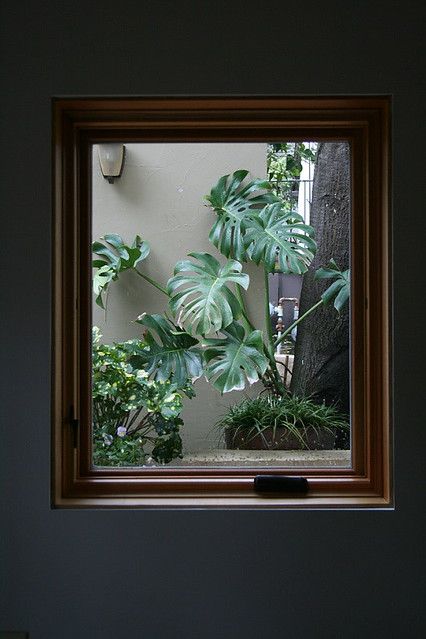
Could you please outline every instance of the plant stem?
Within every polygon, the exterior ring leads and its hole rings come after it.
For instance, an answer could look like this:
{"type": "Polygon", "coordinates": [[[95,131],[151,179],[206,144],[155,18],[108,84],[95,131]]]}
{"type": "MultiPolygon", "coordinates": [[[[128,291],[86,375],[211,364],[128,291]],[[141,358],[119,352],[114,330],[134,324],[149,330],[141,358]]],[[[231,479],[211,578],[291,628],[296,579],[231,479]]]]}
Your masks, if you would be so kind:
{"type": "Polygon", "coordinates": [[[274,347],[276,348],[293,329],[304,319],[316,309],[323,304],[323,300],[321,298],[318,302],[309,309],[300,317],[289,326],[274,343],[274,347]]]}
{"type": "MultiPolygon", "coordinates": [[[[151,428],[151,424],[149,422],[149,416],[147,413],[142,419],[139,423],[130,430],[132,424],[129,425],[128,434],[134,435],[135,433],[139,432],[141,435],[140,431],[146,428],[146,433],[148,433],[151,428]]],[[[137,417],[140,413],[140,411],[139,410],[137,417]]]]}
{"type": "Polygon", "coordinates": [[[268,276],[269,274],[265,266],[264,269],[264,308],[265,316],[264,314],[267,339],[268,340],[267,347],[271,356],[273,357],[275,362],[274,353],[274,346],[272,330],[270,318],[269,303],[269,281],[268,276]]]}
{"type": "Polygon", "coordinates": [[[163,293],[168,296],[168,293],[166,289],[153,279],[137,270],[138,269],[134,269],[134,270],[137,274],[156,288],[163,293]]]}
{"type": "MultiPolygon", "coordinates": [[[[263,383],[265,386],[273,384],[276,388],[279,383],[280,378],[278,370],[276,366],[275,357],[271,358],[270,352],[264,343],[264,352],[270,362],[270,369],[262,378],[263,383]]],[[[236,292],[237,298],[241,306],[242,310],[243,319],[248,329],[253,331],[256,329],[249,318],[246,303],[243,294],[243,290],[238,284],[236,287],[236,292]]],[[[269,317],[269,295],[268,298],[268,319],[269,317]]],[[[269,326],[270,322],[268,322],[269,326]]]]}
{"type": "MultiPolygon", "coordinates": [[[[127,426],[127,430],[128,432],[136,420],[139,416],[143,409],[143,406],[136,410],[136,411],[126,426],[127,426]]],[[[129,414],[130,416],[130,413],[129,414]]]]}
{"type": "Polygon", "coordinates": [[[242,311],[243,318],[246,323],[248,329],[252,330],[250,331],[256,330],[254,326],[251,322],[248,316],[248,313],[246,303],[243,294],[242,288],[241,286],[237,284],[236,289],[236,295],[241,307],[242,311]]]}
{"type": "Polygon", "coordinates": [[[269,273],[265,266],[264,269],[264,303],[265,319],[267,340],[267,344],[264,344],[265,350],[269,360],[272,375],[273,383],[278,393],[282,395],[285,391],[285,388],[278,370],[275,358],[274,345],[270,316],[269,307],[269,273]]]}

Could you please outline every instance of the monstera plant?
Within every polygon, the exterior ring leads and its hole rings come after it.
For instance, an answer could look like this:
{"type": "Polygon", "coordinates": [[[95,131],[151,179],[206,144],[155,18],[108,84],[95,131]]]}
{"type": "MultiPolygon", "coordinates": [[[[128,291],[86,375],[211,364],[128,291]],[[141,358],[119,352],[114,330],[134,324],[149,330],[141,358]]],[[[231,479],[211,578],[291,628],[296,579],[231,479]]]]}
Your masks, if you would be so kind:
{"type": "Polygon", "coordinates": [[[153,380],[172,380],[177,388],[184,388],[189,380],[193,381],[203,375],[222,393],[243,389],[259,379],[272,395],[281,396],[287,393],[278,371],[275,359],[276,346],[300,322],[320,305],[332,303],[338,311],[349,297],[349,271],[341,272],[333,261],[328,268],[317,269],[317,277],[335,280],[318,302],[274,341],[269,318],[268,274],[279,271],[290,274],[303,274],[308,269],[316,250],[313,230],[298,213],[286,211],[277,196],[272,193],[270,183],[263,180],[247,181],[248,171],[241,170],[221,177],[206,198],[206,203],[214,213],[215,219],[209,235],[210,241],[227,260],[222,264],[212,254],[192,252],[175,266],[174,273],[165,286],[144,274],[142,265],[149,253],[149,245],[138,236],[131,246],[127,246],[119,235],[110,234],[93,244],[95,274],[94,287],[97,303],[104,308],[107,288],[123,271],[131,269],[168,297],[168,311],[163,315],[142,314],[136,321],[144,327],[144,339],[147,346],[143,353],[131,356],[130,362],[137,368],[143,368],[153,380]],[[264,300],[266,335],[254,326],[249,316],[244,296],[249,286],[249,276],[244,271],[244,262],[252,261],[264,271],[264,300]]]}

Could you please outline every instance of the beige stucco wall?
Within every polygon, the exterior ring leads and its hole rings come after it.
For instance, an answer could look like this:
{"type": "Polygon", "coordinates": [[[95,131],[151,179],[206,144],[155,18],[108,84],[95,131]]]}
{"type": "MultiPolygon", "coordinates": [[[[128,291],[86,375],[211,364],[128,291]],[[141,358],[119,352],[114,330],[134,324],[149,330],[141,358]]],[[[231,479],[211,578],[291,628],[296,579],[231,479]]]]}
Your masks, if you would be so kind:
{"type": "MultiPolygon", "coordinates": [[[[207,239],[215,215],[203,204],[203,198],[222,175],[243,168],[248,169],[253,177],[264,177],[266,169],[266,144],[193,143],[189,144],[126,144],[126,160],[122,177],[113,184],[109,184],[102,176],[99,167],[96,148],[93,154],[93,239],[97,239],[106,233],[118,233],[130,244],[137,233],[149,242],[151,249],[150,257],[138,267],[164,285],[172,274],[175,263],[192,251],[206,251],[223,260],[207,239]]],[[[167,298],[132,272],[123,274],[118,282],[111,284],[106,315],[98,306],[93,305],[93,322],[101,329],[105,342],[124,340],[141,335],[141,327],[132,321],[143,312],[163,312],[167,307],[167,298]]],[[[196,382],[197,398],[185,402],[183,435],[185,451],[201,451],[216,445],[218,435],[211,430],[218,418],[225,413],[228,405],[241,399],[241,393],[232,393],[222,396],[202,379],[196,382]]],[[[244,269],[251,277],[250,293],[247,299],[250,313],[257,326],[263,327],[263,273],[252,265],[244,265],[244,269]]]]}

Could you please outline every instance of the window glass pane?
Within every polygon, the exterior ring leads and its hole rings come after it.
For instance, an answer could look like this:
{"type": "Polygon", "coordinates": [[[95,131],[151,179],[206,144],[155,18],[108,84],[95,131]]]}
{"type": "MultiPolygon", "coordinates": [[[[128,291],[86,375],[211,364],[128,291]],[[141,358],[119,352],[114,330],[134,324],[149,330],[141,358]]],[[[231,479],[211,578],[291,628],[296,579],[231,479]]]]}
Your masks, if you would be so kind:
{"type": "Polygon", "coordinates": [[[348,142],[266,142],[260,143],[167,143],[127,144],[93,146],[92,236],[94,241],[93,300],[93,461],[95,466],[207,466],[350,467],[350,362],[349,331],[350,197],[350,151],[348,142]]]}

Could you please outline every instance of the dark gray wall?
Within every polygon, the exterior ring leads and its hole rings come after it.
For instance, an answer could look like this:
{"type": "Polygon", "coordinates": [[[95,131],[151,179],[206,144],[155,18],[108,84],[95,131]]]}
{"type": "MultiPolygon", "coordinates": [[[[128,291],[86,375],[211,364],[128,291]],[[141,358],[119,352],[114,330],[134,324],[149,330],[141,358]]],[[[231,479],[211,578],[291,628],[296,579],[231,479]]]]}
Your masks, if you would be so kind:
{"type": "Polygon", "coordinates": [[[2,99],[3,130],[1,258],[4,263],[1,282],[2,400],[1,445],[1,580],[1,629],[29,629],[32,639],[120,639],[125,637],[218,638],[416,638],[421,636],[425,486],[424,319],[424,236],[426,229],[424,197],[424,65],[422,0],[360,2],[265,2],[250,9],[249,2],[216,0],[211,2],[146,0],[96,3],[77,1],[3,1],[2,99]],[[49,461],[50,173],[50,98],[54,95],[185,94],[189,93],[344,94],[385,93],[394,95],[395,339],[395,462],[396,508],[394,512],[229,512],[51,511],[49,503],[49,461]]]}

